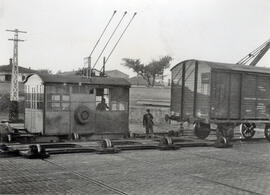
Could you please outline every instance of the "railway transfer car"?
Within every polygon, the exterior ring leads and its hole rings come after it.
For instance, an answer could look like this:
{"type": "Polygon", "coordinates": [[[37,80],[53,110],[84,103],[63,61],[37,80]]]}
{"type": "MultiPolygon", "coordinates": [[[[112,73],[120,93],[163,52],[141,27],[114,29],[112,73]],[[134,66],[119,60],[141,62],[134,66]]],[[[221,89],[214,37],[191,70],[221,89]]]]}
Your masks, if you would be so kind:
{"type": "Polygon", "coordinates": [[[170,118],[177,121],[187,121],[193,124],[195,134],[201,138],[206,138],[209,134],[211,130],[225,130],[232,136],[234,127],[241,125],[241,130],[245,138],[251,138],[255,133],[255,128],[257,124],[261,124],[265,126],[265,136],[269,141],[270,113],[270,69],[262,67],[255,67],[243,65],[219,63],[213,62],[194,60],[186,60],[175,65],[171,70],[172,74],[171,93],[171,109],[170,118]]]}
{"type": "Polygon", "coordinates": [[[44,135],[57,136],[83,135],[88,136],[94,139],[113,138],[120,138],[128,135],[129,127],[128,119],[129,115],[129,90],[130,86],[129,82],[121,78],[98,77],[85,78],[78,76],[44,75],[34,74],[27,78],[25,82],[25,91],[26,95],[25,104],[25,128],[32,133],[36,133],[44,135]]]}

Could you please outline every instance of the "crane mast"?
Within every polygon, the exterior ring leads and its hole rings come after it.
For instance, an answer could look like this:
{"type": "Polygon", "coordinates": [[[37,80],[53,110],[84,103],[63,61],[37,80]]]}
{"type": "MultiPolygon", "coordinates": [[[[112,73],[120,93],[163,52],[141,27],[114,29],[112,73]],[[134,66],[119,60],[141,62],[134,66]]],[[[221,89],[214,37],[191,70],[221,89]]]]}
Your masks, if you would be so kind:
{"type": "Polygon", "coordinates": [[[239,64],[252,66],[256,66],[256,65],[261,59],[269,49],[270,47],[270,38],[269,40],[265,42],[261,45],[246,56],[243,58],[238,62],[236,63],[239,64]],[[252,61],[249,63],[247,62],[252,61]]]}

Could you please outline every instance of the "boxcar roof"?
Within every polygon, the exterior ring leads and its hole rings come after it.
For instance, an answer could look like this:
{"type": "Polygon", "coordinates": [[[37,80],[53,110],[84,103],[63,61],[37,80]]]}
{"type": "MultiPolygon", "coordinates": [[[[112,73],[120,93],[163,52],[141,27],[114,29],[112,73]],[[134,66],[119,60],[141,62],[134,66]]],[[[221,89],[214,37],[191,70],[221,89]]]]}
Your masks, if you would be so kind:
{"type": "MultiPolygon", "coordinates": [[[[78,76],[72,76],[56,75],[52,75],[36,74],[42,79],[44,83],[70,83],[70,84],[74,83],[79,84],[77,83],[82,83],[94,85],[105,85],[124,86],[130,86],[130,84],[126,79],[122,78],[103,77],[93,77],[89,78],[78,76]]],[[[29,76],[25,82],[27,82],[28,78],[30,78],[33,74],[29,76]]]]}
{"type": "Polygon", "coordinates": [[[262,73],[266,74],[270,74],[270,68],[264,67],[257,67],[245,65],[233,64],[217,62],[213,62],[200,60],[196,60],[192,59],[193,60],[186,60],[179,63],[172,68],[170,69],[172,70],[179,65],[185,62],[196,61],[198,61],[198,64],[202,63],[205,64],[209,65],[211,68],[216,69],[228,70],[244,72],[262,73]]]}

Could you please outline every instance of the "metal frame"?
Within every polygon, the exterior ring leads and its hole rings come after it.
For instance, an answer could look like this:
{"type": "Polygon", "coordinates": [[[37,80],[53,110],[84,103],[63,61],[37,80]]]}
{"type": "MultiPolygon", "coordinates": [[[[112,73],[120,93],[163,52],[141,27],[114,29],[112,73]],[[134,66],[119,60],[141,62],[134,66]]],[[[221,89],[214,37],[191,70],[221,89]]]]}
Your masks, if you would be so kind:
{"type": "Polygon", "coordinates": [[[195,64],[195,70],[194,75],[195,73],[194,82],[194,98],[193,103],[194,101],[193,106],[193,115],[194,119],[196,117],[197,101],[197,90],[198,74],[198,61],[196,61],[195,64]]]}
{"type": "Polygon", "coordinates": [[[184,61],[182,69],[182,86],[181,91],[182,89],[181,93],[182,97],[181,98],[181,108],[180,117],[182,121],[183,119],[184,105],[184,97],[183,99],[184,94],[185,80],[185,74],[186,64],[184,61]]]}

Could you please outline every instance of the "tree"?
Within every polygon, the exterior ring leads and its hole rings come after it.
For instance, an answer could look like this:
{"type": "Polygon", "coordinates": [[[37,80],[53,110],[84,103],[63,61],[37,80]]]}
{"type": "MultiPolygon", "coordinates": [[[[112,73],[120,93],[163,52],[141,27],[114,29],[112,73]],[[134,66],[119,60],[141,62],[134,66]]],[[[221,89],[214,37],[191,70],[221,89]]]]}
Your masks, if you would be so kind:
{"type": "Polygon", "coordinates": [[[172,57],[168,56],[163,56],[165,57],[162,57],[158,60],[153,60],[149,63],[146,65],[145,65],[142,63],[141,63],[140,59],[135,59],[125,58],[121,59],[125,62],[121,65],[123,65],[131,69],[144,79],[147,81],[148,86],[154,87],[153,86],[155,85],[156,77],[159,76],[163,76],[164,72],[165,69],[169,68],[172,57]]]}
{"type": "Polygon", "coordinates": [[[79,68],[79,69],[75,71],[75,75],[85,76],[86,74],[85,75],[86,71],[86,68],[79,68]]]}

